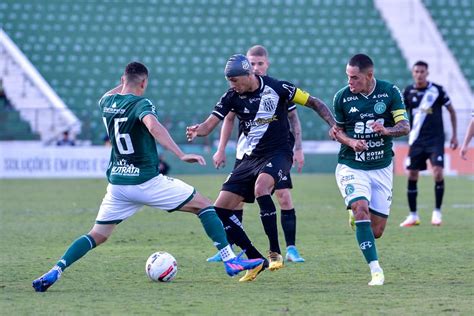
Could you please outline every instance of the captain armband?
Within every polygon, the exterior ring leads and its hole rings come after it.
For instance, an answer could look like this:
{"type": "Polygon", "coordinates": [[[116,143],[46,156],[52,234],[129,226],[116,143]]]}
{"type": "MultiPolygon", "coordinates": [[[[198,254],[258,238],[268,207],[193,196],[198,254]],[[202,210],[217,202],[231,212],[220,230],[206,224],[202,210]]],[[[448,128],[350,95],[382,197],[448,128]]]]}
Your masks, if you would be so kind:
{"type": "Polygon", "coordinates": [[[294,96],[292,102],[302,105],[305,105],[308,100],[310,94],[298,88],[296,88],[296,91],[294,96]]]}
{"type": "Polygon", "coordinates": [[[405,109],[400,109],[391,112],[394,120],[395,124],[403,120],[408,120],[408,118],[407,113],[405,109]]]}

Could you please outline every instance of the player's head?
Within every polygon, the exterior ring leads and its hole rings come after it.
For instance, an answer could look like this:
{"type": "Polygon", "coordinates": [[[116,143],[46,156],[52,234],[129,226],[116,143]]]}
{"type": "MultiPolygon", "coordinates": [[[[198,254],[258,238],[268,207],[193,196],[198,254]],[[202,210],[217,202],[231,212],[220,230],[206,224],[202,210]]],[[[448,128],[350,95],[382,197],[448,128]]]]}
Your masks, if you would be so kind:
{"type": "Polygon", "coordinates": [[[239,94],[249,91],[252,85],[252,79],[254,76],[251,66],[248,59],[244,55],[240,54],[235,54],[230,57],[227,62],[224,70],[226,79],[229,83],[230,87],[235,90],[239,94]]]}
{"type": "Polygon", "coordinates": [[[426,62],[422,61],[418,61],[413,65],[412,70],[412,76],[417,86],[422,86],[426,84],[427,82],[427,78],[429,73],[428,70],[428,65],[426,62]]]}
{"type": "Polygon", "coordinates": [[[138,95],[142,95],[146,89],[148,84],[148,70],[145,65],[139,62],[130,62],[126,67],[124,73],[122,77],[122,83],[127,86],[135,90],[138,95]]]}
{"type": "Polygon", "coordinates": [[[349,87],[351,92],[357,94],[357,93],[366,92],[370,86],[372,81],[374,77],[374,66],[373,62],[370,57],[364,54],[357,54],[352,56],[348,63],[346,67],[346,75],[347,73],[349,87]]]}
{"type": "Polygon", "coordinates": [[[258,75],[264,76],[267,75],[267,69],[269,68],[270,64],[269,60],[268,59],[268,53],[265,47],[261,45],[255,45],[250,48],[247,52],[246,56],[248,59],[252,67],[254,73],[258,75]]]}

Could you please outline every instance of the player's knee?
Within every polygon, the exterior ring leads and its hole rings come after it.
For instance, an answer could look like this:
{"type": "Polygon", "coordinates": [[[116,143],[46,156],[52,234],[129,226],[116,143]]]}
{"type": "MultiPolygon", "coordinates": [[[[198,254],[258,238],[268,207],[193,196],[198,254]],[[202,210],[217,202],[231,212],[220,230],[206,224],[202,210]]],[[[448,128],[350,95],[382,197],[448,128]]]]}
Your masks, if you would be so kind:
{"type": "Polygon", "coordinates": [[[373,232],[375,239],[381,238],[382,236],[384,231],[384,227],[375,227],[374,229],[373,227],[373,232]]]}
{"type": "Polygon", "coordinates": [[[273,190],[265,185],[256,185],[254,191],[255,196],[258,197],[266,195],[271,195],[271,191],[273,190]]]}
{"type": "Polygon", "coordinates": [[[352,207],[351,207],[356,221],[370,219],[370,217],[368,205],[360,204],[356,204],[358,205],[352,205],[352,207]]]}
{"type": "Polygon", "coordinates": [[[287,189],[283,189],[281,190],[277,190],[276,189],[275,194],[280,205],[281,209],[288,210],[286,209],[291,209],[293,208],[291,194],[289,190],[287,189]]]}
{"type": "Polygon", "coordinates": [[[97,246],[104,243],[109,239],[107,238],[111,235],[104,235],[99,233],[95,231],[91,231],[90,233],[89,231],[89,236],[91,236],[93,238],[96,245],[97,246]]]}

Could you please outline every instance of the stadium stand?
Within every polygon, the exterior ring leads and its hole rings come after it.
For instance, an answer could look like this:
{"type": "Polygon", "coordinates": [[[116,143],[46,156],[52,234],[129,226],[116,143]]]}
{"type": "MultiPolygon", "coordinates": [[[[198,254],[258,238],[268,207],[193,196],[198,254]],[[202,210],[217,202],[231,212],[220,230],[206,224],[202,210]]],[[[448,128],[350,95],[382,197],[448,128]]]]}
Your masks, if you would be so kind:
{"type": "Polygon", "coordinates": [[[459,63],[461,68],[469,82],[470,87],[474,92],[474,59],[472,58],[474,51],[474,3],[470,0],[423,0],[424,4],[428,8],[444,39],[452,51],[459,63]]]}
{"type": "MultiPolygon", "coordinates": [[[[410,79],[406,64],[371,0],[332,0],[294,1],[289,6],[288,1],[254,0],[238,1],[222,0],[167,0],[143,2],[133,0],[92,2],[5,0],[0,3],[0,25],[22,50],[57,93],[82,121],[82,134],[77,138],[90,139],[97,144],[102,143],[104,131],[96,103],[101,94],[117,84],[125,64],[132,60],[140,60],[147,64],[152,72],[148,96],[157,105],[160,118],[177,141],[185,143],[184,126],[204,120],[227,87],[222,73],[226,58],[235,53],[245,53],[246,49],[255,44],[264,44],[269,50],[272,63],[271,75],[294,83],[331,104],[334,93],[346,83],[345,64],[352,54],[363,52],[372,56],[377,66],[377,77],[393,81],[403,87],[410,79]]],[[[300,109],[304,139],[327,139],[327,127],[307,109],[300,109]]],[[[219,137],[216,131],[209,140],[219,137]]]]}

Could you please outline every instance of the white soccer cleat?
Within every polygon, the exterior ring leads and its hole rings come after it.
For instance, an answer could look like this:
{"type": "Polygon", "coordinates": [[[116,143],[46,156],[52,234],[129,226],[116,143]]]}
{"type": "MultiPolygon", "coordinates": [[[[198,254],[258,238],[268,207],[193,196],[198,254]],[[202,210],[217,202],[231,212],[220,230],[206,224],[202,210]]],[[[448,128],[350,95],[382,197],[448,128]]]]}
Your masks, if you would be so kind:
{"type": "Polygon", "coordinates": [[[434,210],[432,214],[431,224],[435,226],[440,226],[442,223],[442,213],[439,211],[434,210]]]}
{"type": "Polygon", "coordinates": [[[371,273],[372,279],[368,284],[370,286],[380,286],[384,284],[384,275],[383,271],[377,271],[379,272],[375,272],[371,273]]]}
{"type": "Polygon", "coordinates": [[[406,219],[400,224],[400,227],[409,227],[416,226],[420,225],[420,220],[418,215],[414,215],[410,214],[411,215],[408,215],[406,219]]]}

